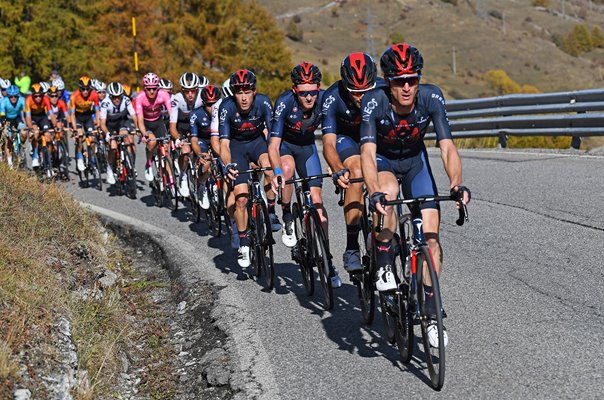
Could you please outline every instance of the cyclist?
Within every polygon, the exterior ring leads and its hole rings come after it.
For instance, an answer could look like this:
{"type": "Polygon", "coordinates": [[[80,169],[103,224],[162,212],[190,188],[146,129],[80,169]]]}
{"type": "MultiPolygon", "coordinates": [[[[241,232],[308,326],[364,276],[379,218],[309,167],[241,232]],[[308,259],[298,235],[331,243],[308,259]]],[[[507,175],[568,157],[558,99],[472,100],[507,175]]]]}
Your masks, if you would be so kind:
{"type": "Polygon", "coordinates": [[[0,99],[1,99],[7,96],[7,90],[11,85],[11,81],[7,79],[4,79],[0,78],[0,99]]]}
{"type": "Polygon", "coordinates": [[[198,75],[200,79],[199,83],[198,88],[201,89],[206,86],[210,84],[210,82],[208,78],[203,75],[199,74],[201,75],[198,75]]]}
{"type": "Polygon", "coordinates": [[[64,81],[61,79],[56,79],[52,81],[52,86],[54,86],[58,89],[61,101],[62,99],[66,105],[68,105],[70,101],[70,97],[69,93],[65,89],[64,81]]]}
{"type": "MultiPolygon", "coordinates": [[[[170,114],[170,120],[169,127],[171,136],[176,142],[180,143],[180,138],[187,136],[191,128],[190,117],[192,110],[202,106],[203,103],[200,96],[198,87],[199,85],[199,78],[196,73],[186,72],[180,78],[179,82],[181,87],[181,91],[172,97],[172,108],[170,114]]],[[[179,187],[180,194],[184,197],[189,197],[189,192],[187,176],[188,156],[191,150],[189,145],[183,145],[181,148],[181,155],[179,161],[181,173],[181,181],[179,187]]]]}
{"type": "MultiPolygon", "coordinates": [[[[135,108],[138,121],[138,127],[144,137],[151,139],[162,138],[167,135],[166,127],[161,118],[163,105],[170,113],[171,107],[171,102],[170,95],[163,91],[159,91],[160,78],[154,73],[149,71],[143,78],[143,84],[144,90],[139,93],[136,97],[135,108]],[[152,132],[147,133],[148,130],[152,132]]],[[[147,144],[145,172],[146,181],[153,182],[152,161],[152,156],[157,144],[154,140],[149,140],[147,144]]]]}
{"type": "MultiPolygon", "coordinates": [[[[19,88],[15,85],[11,85],[7,90],[7,96],[0,100],[0,123],[4,124],[8,124],[8,129],[13,131],[14,132],[20,131],[21,141],[24,144],[27,138],[24,129],[25,125],[24,121],[24,111],[25,101],[20,94],[19,88]]],[[[5,153],[7,158],[7,162],[10,168],[13,168],[12,151],[12,132],[11,135],[5,143],[5,153]]]]}
{"type": "MultiPolygon", "coordinates": [[[[199,161],[203,166],[201,182],[205,182],[209,169],[209,165],[206,161],[210,148],[215,155],[219,154],[215,151],[220,149],[220,142],[218,132],[211,132],[212,116],[212,112],[213,106],[221,99],[221,92],[215,85],[208,85],[200,90],[200,96],[204,105],[194,109],[190,114],[191,147],[197,156],[199,161]]],[[[201,191],[200,206],[204,209],[208,209],[210,205],[208,195],[204,185],[201,185],[201,191]]]]}
{"type": "Polygon", "coordinates": [[[47,95],[49,99],[53,113],[55,114],[56,119],[56,123],[55,128],[60,129],[66,126],[69,119],[69,110],[66,103],[60,97],[60,90],[55,86],[50,86],[49,90],[47,95]]]}
{"type": "Polygon", "coordinates": [[[26,98],[25,103],[24,110],[27,127],[33,131],[33,136],[32,147],[33,151],[32,160],[32,168],[40,167],[38,149],[38,142],[41,129],[46,136],[48,141],[52,139],[48,133],[50,127],[56,125],[56,121],[48,97],[44,95],[42,86],[38,83],[34,83],[30,88],[32,93],[26,98]]]}
{"type": "MultiPolygon", "coordinates": [[[[225,171],[234,183],[232,190],[236,199],[235,204],[234,215],[240,240],[238,263],[242,267],[250,266],[250,255],[249,228],[247,224],[247,203],[249,194],[245,175],[238,175],[237,169],[247,169],[251,163],[264,167],[270,167],[270,163],[268,158],[267,139],[272,113],[272,105],[267,95],[256,93],[256,77],[254,73],[246,69],[234,72],[230,79],[230,86],[235,96],[223,100],[219,110],[220,155],[225,165],[225,171]]],[[[275,194],[270,189],[270,182],[273,176],[272,171],[266,171],[264,175],[266,184],[265,189],[269,205],[269,213],[272,229],[277,232],[281,227],[274,210],[275,202],[275,194]]]]}
{"type": "MultiPolygon", "coordinates": [[[[134,132],[135,110],[130,99],[124,95],[124,91],[122,85],[118,82],[111,82],[107,89],[109,96],[104,99],[101,103],[100,116],[100,126],[102,131],[106,133],[106,139],[110,144],[110,149],[108,153],[107,178],[107,183],[111,185],[116,183],[113,171],[113,166],[116,160],[117,146],[117,140],[111,138],[112,134],[126,134],[134,132]]],[[[132,136],[128,135],[123,138],[123,141],[131,155],[133,163],[135,162],[135,145],[132,136]]]]}
{"type": "MultiPolygon", "coordinates": [[[[462,169],[460,157],[453,141],[442,92],[436,85],[420,84],[423,62],[423,57],[417,48],[406,43],[391,45],[381,56],[380,67],[389,86],[378,88],[366,94],[363,100],[363,121],[361,127],[361,154],[363,175],[370,194],[370,210],[384,214],[384,230],[376,235],[376,260],[378,268],[376,276],[376,287],[379,291],[396,289],[396,283],[391,268],[391,242],[396,226],[396,218],[393,207],[382,208],[380,198],[396,199],[399,194],[399,185],[396,175],[402,176],[402,191],[405,198],[437,195],[437,189],[431,170],[423,138],[430,123],[434,125],[445,171],[449,177],[451,193],[459,193],[464,204],[470,200],[470,191],[462,185],[462,169]]],[[[439,238],[440,212],[438,203],[428,202],[421,205],[422,229],[433,256],[437,273],[441,271],[442,253],[439,238]]],[[[426,304],[431,314],[436,314],[431,286],[425,286],[426,304]]],[[[438,335],[436,329],[429,328],[430,344],[438,346],[438,335]]],[[[445,334],[445,344],[449,341],[445,334]]]]}
{"type": "Polygon", "coordinates": [[[95,88],[94,88],[99,98],[99,103],[103,101],[106,97],[107,86],[106,85],[104,82],[100,81],[97,80],[97,84],[96,84],[95,88]]]}
{"type": "Polygon", "coordinates": [[[362,215],[363,189],[363,183],[349,184],[349,179],[362,177],[360,160],[359,133],[361,118],[361,100],[366,92],[376,87],[377,70],[373,59],[365,53],[358,52],[351,54],[344,58],[340,69],[341,79],[328,88],[323,97],[322,110],[323,154],[332,171],[335,184],[347,189],[344,201],[344,213],[346,225],[346,247],[343,257],[344,268],[351,273],[362,270],[358,237],[360,229],[360,219],[362,215]]]}
{"type": "MultiPolygon", "coordinates": [[[[273,190],[277,190],[279,175],[284,181],[292,178],[297,170],[299,177],[305,177],[322,174],[322,169],[315,141],[314,133],[321,123],[321,110],[320,106],[324,92],[319,89],[322,76],[318,67],[310,63],[304,62],[293,68],[290,75],[293,86],[291,90],[285,92],[276,100],[271,129],[269,148],[269,155],[275,176],[273,180],[273,190]]],[[[294,247],[297,241],[294,230],[294,218],[291,212],[291,199],[293,191],[292,185],[283,185],[282,202],[283,219],[284,227],[282,234],[282,241],[288,247],[294,247]]],[[[323,206],[321,191],[322,179],[316,179],[309,182],[311,195],[327,234],[327,213],[323,206]]],[[[332,287],[341,287],[341,281],[330,262],[330,272],[332,276],[332,287]]]]}
{"type": "MultiPolygon", "coordinates": [[[[92,86],[92,80],[87,76],[82,76],[78,81],[78,88],[71,96],[69,105],[72,129],[77,133],[76,142],[76,164],[79,171],[85,171],[85,166],[82,151],[82,142],[85,133],[87,135],[93,130],[98,127],[98,123],[100,114],[99,107],[99,98],[92,86]]],[[[94,136],[92,136],[92,140],[90,145],[94,148],[94,136]]]]}

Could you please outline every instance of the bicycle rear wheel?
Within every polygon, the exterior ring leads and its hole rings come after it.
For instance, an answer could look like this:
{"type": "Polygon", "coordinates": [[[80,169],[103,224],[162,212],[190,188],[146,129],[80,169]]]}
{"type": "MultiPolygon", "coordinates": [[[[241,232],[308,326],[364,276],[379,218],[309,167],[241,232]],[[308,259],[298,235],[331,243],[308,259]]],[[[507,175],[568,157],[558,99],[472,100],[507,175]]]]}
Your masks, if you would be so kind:
{"type": "Polygon", "coordinates": [[[126,175],[126,189],[128,197],[132,199],[136,199],[137,194],[136,177],[134,169],[134,165],[131,154],[126,150],[124,156],[124,161],[123,161],[125,169],[126,175]]]}
{"type": "Polygon", "coordinates": [[[270,221],[265,203],[262,202],[256,206],[255,226],[256,232],[256,236],[260,244],[259,263],[262,269],[262,273],[264,274],[264,288],[267,290],[272,290],[274,286],[274,259],[272,243],[272,233],[270,221]]]}
{"type": "Polygon", "coordinates": [[[312,208],[309,210],[308,221],[308,232],[312,245],[310,248],[312,252],[311,254],[312,264],[316,265],[317,267],[321,283],[323,289],[324,307],[325,310],[330,310],[334,307],[333,294],[333,289],[330,276],[329,265],[329,258],[325,235],[319,219],[318,213],[316,209],[312,208]]]}
{"type": "Polygon", "coordinates": [[[310,296],[314,295],[315,285],[314,269],[312,265],[309,261],[309,257],[307,237],[303,229],[303,213],[299,204],[295,202],[292,206],[292,212],[294,220],[294,229],[297,240],[295,247],[292,250],[293,259],[299,264],[303,282],[307,295],[310,296]]]}
{"type": "Polygon", "coordinates": [[[420,314],[420,323],[426,360],[430,377],[431,385],[435,390],[440,390],[444,384],[445,372],[445,354],[444,327],[442,317],[442,304],[438,279],[435,268],[432,256],[427,246],[421,246],[418,251],[417,256],[417,289],[420,314]],[[435,311],[432,315],[426,306],[426,301],[424,287],[425,278],[422,267],[424,259],[426,261],[431,280],[433,293],[435,311]],[[430,324],[434,324],[438,334],[438,347],[431,346],[429,341],[428,328],[430,324]]]}
{"type": "Polygon", "coordinates": [[[201,213],[201,208],[199,202],[199,191],[198,176],[196,172],[191,170],[187,176],[187,182],[189,189],[190,194],[189,198],[190,208],[192,216],[193,222],[197,223],[200,221],[201,213]]]}
{"type": "Polygon", "coordinates": [[[58,141],[57,146],[58,165],[57,165],[60,177],[65,180],[69,180],[68,159],[68,155],[67,150],[63,141],[58,141]]]}

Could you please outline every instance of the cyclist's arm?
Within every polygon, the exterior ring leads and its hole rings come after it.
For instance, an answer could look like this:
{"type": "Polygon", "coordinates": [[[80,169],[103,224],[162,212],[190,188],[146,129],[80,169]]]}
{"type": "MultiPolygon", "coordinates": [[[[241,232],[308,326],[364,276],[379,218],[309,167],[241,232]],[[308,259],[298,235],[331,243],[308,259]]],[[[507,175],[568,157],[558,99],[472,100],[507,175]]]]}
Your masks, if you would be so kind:
{"type": "Polygon", "coordinates": [[[137,114],[138,128],[141,132],[144,137],[147,134],[144,122],[144,117],[142,113],[142,112],[139,114],[137,114]]]}
{"type": "Polygon", "coordinates": [[[377,147],[375,143],[368,142],[361,146],[361,165],[363,177],[370,195],[376,192],[380,192],[379,187],[377,167],[376,158],[376,149],[377,147]]]}
{"type": "Polygon", "coordinates": [[[210,145],[215,156],[220,156],[220,149],[221,151],[220,144],[220,139],[218,135],[214,134],[213,133],[210,137],[210,145]]]}
{"type": "Polygon", "coordinates": [[[179,134],[177,128],[177,123],[175,122],[170,122],[170,134],[174,140],[175,140],[179,138],[179,134]]]}
{"type": "Polygon", "coordinates": [[[230,141],[229,139],[221,138],[220,141],[220,155],[222,160],[225,165],[227,165],[231,163],[230,141]]]}
{"type": "Polygon", "coordinates": [[[450,187],[452,188],[462,184],[462,168],[460,156],[452,139],[444,139],[439,141],[440,150],[444,168],[450,180],[450,187]]]}
{"type": "Polygon", "coordinates": [[[281,167],[280,156],[280,147],[282,140],[280,137],[275,136],[271,135],[271,136],[268,148],[268,153],[271,166],[274,170],[281,167]]]}
{"type": "Polygon", "coordinates": [[[202,153],[201,148],[199,144],[199,141],[198,137],[194,136],[196,137],[191,137],[191,146],[193,150],[194,153],[198,156],[200,156],[202,153]]]}
{"type": "Polygon", "coordinates": [[[336,172],[342,170],[344,166],[340,159],[339,155],[336,150],[336,143],[337,137],[335,133],[328,133],[322,135],[323,145],[323,153],[324,157],[332,171],[336,172]]]}
{"type": "Polygon", "coordinates": [[[101,120],[100,118],[100,127],[102,132],[109,133],[106,122],[106,118],[102,118],[101,120]]]}

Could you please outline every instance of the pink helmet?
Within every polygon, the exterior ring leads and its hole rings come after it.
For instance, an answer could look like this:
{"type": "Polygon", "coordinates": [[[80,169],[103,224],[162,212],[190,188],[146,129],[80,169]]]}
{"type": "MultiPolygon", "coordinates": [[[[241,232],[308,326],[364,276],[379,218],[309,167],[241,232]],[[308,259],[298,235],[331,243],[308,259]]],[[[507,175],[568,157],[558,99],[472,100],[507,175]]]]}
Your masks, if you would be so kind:
{"type": "Polygon", "coordinates": [[[152,72],[148,72],[143,78],[143,86],[146,87],[158,87],[160,82],[160,80],[158,76],[154,73],[152,72]]]}

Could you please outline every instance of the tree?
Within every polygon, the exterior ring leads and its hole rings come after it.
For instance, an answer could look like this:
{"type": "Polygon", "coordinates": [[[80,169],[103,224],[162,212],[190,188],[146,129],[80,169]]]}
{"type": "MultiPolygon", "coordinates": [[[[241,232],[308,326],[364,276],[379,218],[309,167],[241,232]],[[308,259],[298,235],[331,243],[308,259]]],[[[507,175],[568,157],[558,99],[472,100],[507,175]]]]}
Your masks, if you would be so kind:
{"type": "Polygon", "coordinates": [[[590,32],[584,24],[578,24],[574,26],[572,34],[577,42],[577,47],[580,53],[592,51],[593,46],[590,32]]]}

